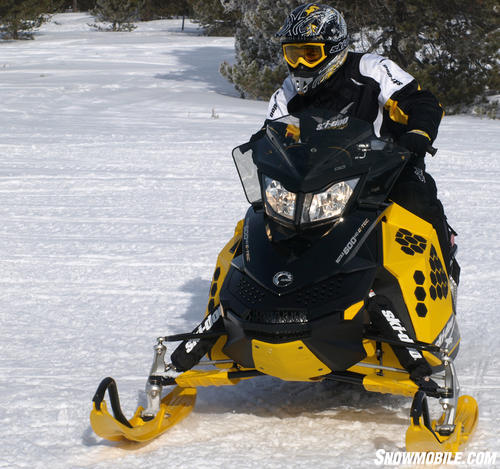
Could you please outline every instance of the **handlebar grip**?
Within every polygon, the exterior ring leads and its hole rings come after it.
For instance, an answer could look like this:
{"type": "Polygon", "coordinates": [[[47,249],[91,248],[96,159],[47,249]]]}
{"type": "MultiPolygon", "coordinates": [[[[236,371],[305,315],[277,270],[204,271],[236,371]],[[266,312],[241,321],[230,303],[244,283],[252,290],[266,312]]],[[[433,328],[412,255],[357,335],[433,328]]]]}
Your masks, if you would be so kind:
{"type": "Polygon", "coordinates": [[[433,156],[437,153],[438,149],[433,147],[430,143],[425,151],[433,156]]]}

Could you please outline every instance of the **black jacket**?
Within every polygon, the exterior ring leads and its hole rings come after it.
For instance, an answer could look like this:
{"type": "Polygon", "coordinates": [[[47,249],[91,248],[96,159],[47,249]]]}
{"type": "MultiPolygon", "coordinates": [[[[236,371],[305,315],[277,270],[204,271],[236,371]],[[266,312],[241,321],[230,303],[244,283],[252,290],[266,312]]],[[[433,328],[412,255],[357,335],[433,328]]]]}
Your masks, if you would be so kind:
{"type": "Polygon", "coordinates": [[[319,107],[331,109],[337,113],[353,103],[346,112],[350,115],[373,123],[376,135],[391,136],[396,139],[403,133],[409,130],[419,129],[427,133],[432,141],[436,138],[439,124],[444,111],[435,97],[428,91],[422,90],[414,78],[389,59],[375,54],[349,52],[344,64],[332,77],[306,95],[298,95],[295,90],[291,78],[287,78],[280,89],[273,94],[269,104],[268,119],[275,119],[287,114],[297,112],[309,107],[319,107]]]}

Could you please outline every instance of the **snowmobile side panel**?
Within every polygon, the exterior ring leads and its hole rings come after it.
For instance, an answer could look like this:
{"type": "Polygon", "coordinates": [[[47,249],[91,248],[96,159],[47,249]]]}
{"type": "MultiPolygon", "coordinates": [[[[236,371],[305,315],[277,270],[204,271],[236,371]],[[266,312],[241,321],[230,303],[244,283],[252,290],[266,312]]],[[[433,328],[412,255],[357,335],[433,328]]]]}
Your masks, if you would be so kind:
{"type": "Polygon", "coordinates": [[[210,288],[209,296],[210,296],[205,315],[206,316],[214,311],[220,303],[219,297],[221,288],[227,274],[231,266],[231,263],[237,252],[240,246],[242,237],[244,220],[240,220],[237,224],[234,231],[234,235],[219,253],[210,288]]]}
{"type": "MultiPolygon", "coordinates": [[[[220,318],[220,311],[217,310],[220,304],[220,295],[221,289],[227,274],[231,267],[231,263],[234,257],[239,254],[241,243],[243,224],[243,220],[240,220],[236,225],[233,236],[219,253],[209,292],[209,300],[205,312],[205,319],[195,332],[202,333],[219,326],[219,321],[214,318],[220,318]],[[210,316],[214,317],[213,321],[210,316]]],[[[174,352],[171,356],[172,361],[178,370],[188,370],[206,354],[210,360],[224,360],[229,358],[222,351],[222,347],[226,339],[224,336],[218,338],[208,339],[185,340],[174,352]]]]}
{"type": "Polygon", "coordinates": [[[384,213],[385,219],[382,223],[384,266],[398,281],[406,304],[417,340],[429,343],[433,343],[442,332],[453,313],[451,294],[449,283],[437,235],[432,225],[396,204],[392,204],[384,213]]]}
{"type": "Polygon", "coordinates": [[[124,439],[140,442],[148,441],[158,436],[184,419],[192,410],[195,404],[196,398],[196,388],[184,388],[176,386],[171,392],[162,399],[159,413],[151,420],[145,421],[141,418],[142,406],[138,407],[134,415],[129,422],[130,426],[126,426],[109,413],[105,402],[93,403],[93,408],[90,415],[90,421],[92,428],[97,435],[108,440],[117,441],[124,439]]]}
{"type": "MultiPolygon", "coordinates": [[[[220,304],[220,292],[225,279],[228,272],[231,267],[231,262],[241,246],[241,239],[243,232],[243,224],[244,220],[240,220],[237,224],[234,230],[234,235],[224,247],[217,258],[217,262],[210,287],[210,297],[205,314],[206,317],[210,312],[210,307],[215,308],[220,304]]],[[[222,350],[227,341],[227,335],[220,336],[207,354],[209,360],[225,360],[229,358],[222,350]]],[[[229,368],[231,365],[218,365],[219,368],[229,368]]]]}
{"type": "Polygon", "coordinates": [[[468,395],[463,395],[458,398],[457,412],[454,422],[456,427],[449,437],[440,435],[435,431],[437,422],[433,421],[431,425],[422,414],[417,417],[413,417],[406,434],[406,450],[410,452],[449,452],[454,453],[461,451],[475,430],[478,419],[478,406],[476,400],[472,397],[468,395]]]}
{"type": "Polygon", "coordinates": [[[252,342],[252,348],[253,358],[256,369],[266,374],[288,381],[310,381],[315,377],[330,373],[332,371],[310,351],[303,341],[299,340],[278,344],[269,343],[254,339],[252,342]]]}

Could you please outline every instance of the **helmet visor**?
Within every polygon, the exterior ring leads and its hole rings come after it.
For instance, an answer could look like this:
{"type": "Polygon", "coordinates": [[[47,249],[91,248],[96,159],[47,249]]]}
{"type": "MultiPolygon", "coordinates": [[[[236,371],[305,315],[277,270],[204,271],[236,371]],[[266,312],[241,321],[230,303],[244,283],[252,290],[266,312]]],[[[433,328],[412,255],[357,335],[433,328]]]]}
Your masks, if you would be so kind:
{"type": "Polygon", "coordinates": [[[282,45],[283,49],[284,57],[288,64],[293,68],[295,68],[302,64],[309,68],[313,68],[322,62],[326,58],[325,49],[325,43],[288,43],[282,45]]]}

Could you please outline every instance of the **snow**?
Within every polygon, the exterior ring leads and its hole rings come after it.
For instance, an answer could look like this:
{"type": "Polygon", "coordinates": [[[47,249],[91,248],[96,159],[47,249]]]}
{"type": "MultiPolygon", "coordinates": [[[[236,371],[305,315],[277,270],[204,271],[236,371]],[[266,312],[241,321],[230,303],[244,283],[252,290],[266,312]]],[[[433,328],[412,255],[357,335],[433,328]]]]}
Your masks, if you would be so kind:
{"type": "MultiPolygon", "coordinates": [[[[234,60],[234,46],[232,38],[202,37],[191,22],[182,33],[179,20],[144,23],[131,33],[100,33],[87,26],[93,19],[83,14],[63,14],[41,29],[34,41],[0,42],[0,319],[1,468],[125,468],[158,465],[173,468],[229,467],[371,467],[378,449],[403,450],[410,403],[408,398],[367,393],[353,386],[328,383],[290,383],[267,377],[248,381],[233,387],[200,389],[196,409],[183,423],[149,444],[107,443],[91,432],[88,418],[93,394],[100,380],[109,374],[117,380],[124,412],[128,417],[144,399],[143,389],[157,335],[190,331],[203,315],[215,258],[248,207],[229,152],[258,129],[266,113],[267,103],[242,99],[218,73],[220,62],[234,60]]],[[[500,270],[496,250],[500,191],[499,122],[467,116],[445,117],[436,145],[440,153],[427,164],[437,183],[451,223],[458,232],[462,276],[458,307],[462,344],[457,364],[463,392],[473,394],[480,404],[479,428],[469,447],[470,451],[500,451],[498,440],[500,375],[495,354],[499,351],[497,310],[500,270]]]]}

